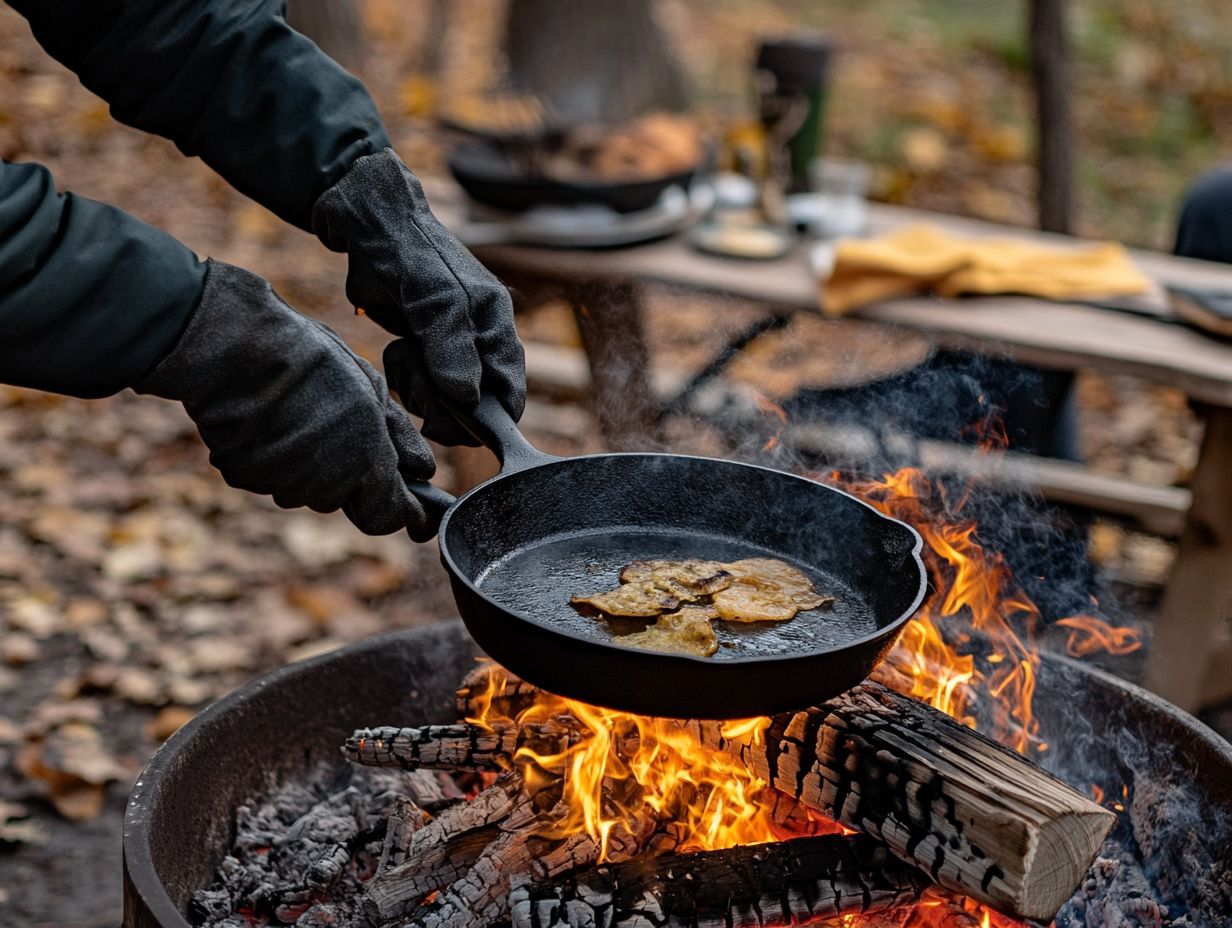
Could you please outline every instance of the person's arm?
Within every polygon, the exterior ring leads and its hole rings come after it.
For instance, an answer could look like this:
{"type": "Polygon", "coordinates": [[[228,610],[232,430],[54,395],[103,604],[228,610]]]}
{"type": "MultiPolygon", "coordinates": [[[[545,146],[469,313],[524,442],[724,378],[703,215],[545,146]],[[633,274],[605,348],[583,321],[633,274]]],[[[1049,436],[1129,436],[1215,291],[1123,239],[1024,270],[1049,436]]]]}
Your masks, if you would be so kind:
{"type": "Polygon", "coordinates": [[[218,262],[202,264],[182,243],[117,209],[56,190],[50,173],[40,165],[0,163],[0,382],[82,397],[107,396],[127,387],[181,402],[197,425],[213,463],[232,486],[271,495],[279,505],[329,511],[340,509],[362,530],[378,535],[406,527],[417,540],[432,536],[436,523],[407,485],[430,477],[435,469],[431,452],[404,411],[392,403],[384,380],[327,327],[295,312],[258,276],[218,262]]]}
{"type": "Polygon", "coordinates": [[[285,23],[283,0],[7,0],[29,19],[40,44],[79,75],[84,85],[110,102],[113,114],[123,122],[171,138],[186,154],[199,155],[237,188],[296,225],[315,232],[327,246],[349,254],[348,295],[386,329],[403,338],[398,341],[399,396],[425,418],[424,434],[447,443],[472,442],[444,410],[440,396],[471,407],[483,392],[496,395],[515,418],[521,417],[525,399],[524,355],[513,324],[513,308],[507,291],[433,216],[418,180],[394,153],[366,88],[285,23]]]}
{"type": "Polygon", "coordinates": [[[6,0],[29,21],[36,39],[47,51],[77,74],[85,86],[108,102],[116,120],[171,139],[185,154],[198,156],[242,192],[302,229],[310,230],[312,205],[359,157],[381,151],[390,143],[374,104],[363,85],[284,21],[285,0],[6,0]]]}
{"type": "Polygon", "coordinates": [[[37,163],[12,164],[0,161],[0,382],[83,397],[106,396],[138,381],[166,355],[183,331],[204,290],[205,267],[181,242],[117,209],[73,194],[58,194],[51,173],[37,163]]]}

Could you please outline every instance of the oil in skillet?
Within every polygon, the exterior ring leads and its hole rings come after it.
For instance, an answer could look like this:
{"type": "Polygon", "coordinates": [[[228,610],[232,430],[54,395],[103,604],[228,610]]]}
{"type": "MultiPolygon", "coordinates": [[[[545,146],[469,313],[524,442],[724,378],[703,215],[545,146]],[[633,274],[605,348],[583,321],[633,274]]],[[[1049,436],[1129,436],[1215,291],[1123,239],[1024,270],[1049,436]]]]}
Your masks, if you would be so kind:
{"type": "MultiPolygon", "coordinates": [[[[714,623],[721,647],[711,661],[798,654],[833,649],[873,634],[878,628],[872,604],[834,576],[755,545],[735,543],[729,538],[679,531],[638,529],[553,536],[492,564],[475,580],[481,592],[505,608],[539,624],[553,627],[579,638],[608,643],[615,628],[578,613],[568,602],[568,591],[611,588],[618,584],[620,570],[632,560],[702,558],[728,562],[753,557],[771,557],[786,560],[809,576],[815,587],[837,597],[830,609],[805,611],[788,623],[714,623]]],[[[634,620],[629,632],[646,625],[634,620]]]]}

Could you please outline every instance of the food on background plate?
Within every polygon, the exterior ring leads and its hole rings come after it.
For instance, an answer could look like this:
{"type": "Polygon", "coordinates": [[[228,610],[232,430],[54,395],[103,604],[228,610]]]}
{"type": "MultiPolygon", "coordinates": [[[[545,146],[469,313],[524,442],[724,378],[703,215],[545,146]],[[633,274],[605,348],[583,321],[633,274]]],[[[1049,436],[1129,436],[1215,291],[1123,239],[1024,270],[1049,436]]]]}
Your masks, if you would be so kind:
{"type": "Polygon", "coordinates": [[[711,620],[718,616],[712,606],[698,605],[685,605],[675,612],[660,615],[655,622],[642,631],[614,636],[613,642],[646,650],[708,657],[717,651],[719,644],[711,620]]]}
{"type": "Polygon", "coordinates": [[[543,162],[543,175],[565,182],[630,181],[682,173],[696,168],[703,159],[704,151],[697,125],[687,117],[664,113],[654,113],[617,126],[578,126],[570,129],[561,147],[547,154],[543,162]]]}
{"type": "Polygon", "coordinates": [[[656,617],[655,622],[641,631],[613,636],[617,643],[654,651],[711,656],[719,645],[711,622],[716,619],[744,623],[789,621],[800,612],[834,603],[834,597],[818,593],[805,573],[778,559],[750,558],[728,563],[703,560],[638,560],[627,565],[619,572],[620,585],[616,589],[586,596],[572,596],[570,603],[613,617],[656,617]]]}

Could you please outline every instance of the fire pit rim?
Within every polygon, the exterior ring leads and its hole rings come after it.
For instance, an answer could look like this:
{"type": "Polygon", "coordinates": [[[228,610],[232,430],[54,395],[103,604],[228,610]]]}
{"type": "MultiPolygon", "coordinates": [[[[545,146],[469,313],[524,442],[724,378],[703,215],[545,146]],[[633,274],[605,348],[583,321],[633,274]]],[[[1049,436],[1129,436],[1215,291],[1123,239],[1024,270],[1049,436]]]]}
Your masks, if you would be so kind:
{"type": "MultiPolygon", "coordinates": [[[[216,719],[251,701],[263,690],[338,659],[339,653],[355,646],[349,645],[285,665],[241,685],[201,710],[169,737],[148,761],[135,782],[125,809],[122,837],[122,857],[125,883],[124,924],[128,924],[129,909],[135,900],[130,900],[130,890],[140,895],[142,903],[158,924],[193,928],[168,894],[154,863],[148,827],[149,812],[167,770],[178,758],[183,747],[194,740],[216,719]]],[[[379,638],[392,638],[404,633],[396,632],[379,638]]]]}
{"type": "MultiPolygon", "coordinates": [[[[193,928],[172,900],[155,865],[150,832],[151,811],[168,772],[179,762],[182,749],[209,731],[212,724],[258,697],[265,690],[363,652],[378,654],[396,649],[390,646],[405,640],[427,639],[430,633],[439,636],[462,631],[461,641],[467,638],[462,620],[454,619],[416,628],[400,630],[369,638],[281,667],[241,685],[201,711],[163,743],[147,763],[135,783],[126,808],[122,836],[125,926],[159,925],[168,928],[193,928]]],[[[1199,720],[1147,690],[1099,668],[1059,654],[1048,654],[1048,660],[1095,678],[1151,705],[1153,709],[1204,742],[1205,749],[1216,753],[1232,767],[1232,745],[1199,720]]]]}

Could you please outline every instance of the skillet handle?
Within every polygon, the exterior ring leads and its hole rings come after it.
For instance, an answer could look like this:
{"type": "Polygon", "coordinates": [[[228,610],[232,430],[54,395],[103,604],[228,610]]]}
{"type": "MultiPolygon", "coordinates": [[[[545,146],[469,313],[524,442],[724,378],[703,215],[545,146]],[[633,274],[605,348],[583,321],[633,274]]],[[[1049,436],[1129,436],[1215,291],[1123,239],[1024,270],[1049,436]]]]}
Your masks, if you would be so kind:
{"type": "Polygon", "coordinates": [[[473,410],[468,410],[445,397],[439,399],[455,420],[493,452],[501,463],[501,473],[505,475],[556,459],[532,446],[520,431],[518,426],[496,397],[485,394],[473,410]]]}
{"type": "Polygon", "coordinates": [[[446,491],[426,481],[407,482],[407,488],[416,498],[423,507],[428,521],[428,525],[432,530],[428,537],[436,533],[445,514],[456,501],[454,497],[446,491]]]}

